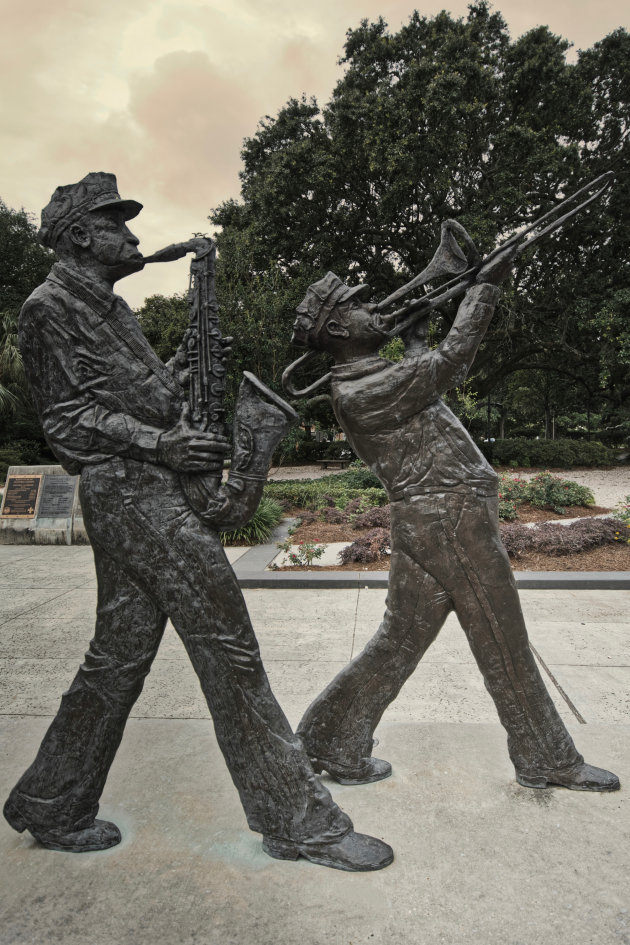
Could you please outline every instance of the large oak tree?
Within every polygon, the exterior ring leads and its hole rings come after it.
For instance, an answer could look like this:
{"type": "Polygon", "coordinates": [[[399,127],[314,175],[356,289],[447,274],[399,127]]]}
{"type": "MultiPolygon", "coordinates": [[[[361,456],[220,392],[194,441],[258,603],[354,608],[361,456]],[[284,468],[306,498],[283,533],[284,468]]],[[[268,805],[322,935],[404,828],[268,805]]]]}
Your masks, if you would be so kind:
{"type": "MultiPolygon", "coordinates": [[[[614,187],[597,206],[522,258],[478,357],[468,388],[478,399],[509,388],[512,376],[548,374],[559,400],[577,388],[599,409],[605,427],[627,427],[630,398],[627,311],[630,288],[630,180],[629,169],[630,34],[620,29],[568,62],[569,43],[541,26],[512,41],[503,18],[483,0],[471,5],[466,19],[453,19],[446,11],[430,19],[415,12],[397,34],[390,31],[382,18],[348,31],[341,63],[343,73],[328,104],[321,109],[314,100],[290,100],[275,118],[265,117],[255,134],[244,142],[241,200],[229,200],[213,211],[211,221],[221,226],[218,281],[227,329],[236,336],[236,367],[256,365],[267,381],[278,388],[282,367],[296,355],[288,348],[293,309],[307,285],[330,269],[351,282],[367,281],[379,298],[424,268],[438,243],[441,220],[451,216],[464,224],[484,253],[507,233],[544,213],[585,182],[612,168],[618,176],[614,187]]],[[[437,339],[447,329],[454,312],[446,310],[435,329],[437,339]]]]}

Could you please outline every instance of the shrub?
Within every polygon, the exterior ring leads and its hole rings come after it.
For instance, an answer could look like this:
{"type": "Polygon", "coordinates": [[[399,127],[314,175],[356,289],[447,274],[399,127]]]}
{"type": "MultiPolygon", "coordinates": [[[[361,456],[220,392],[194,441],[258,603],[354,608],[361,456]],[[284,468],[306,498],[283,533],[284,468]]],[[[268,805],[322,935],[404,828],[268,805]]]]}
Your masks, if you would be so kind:
{"type": "Polygon", "coordinates": [[[6,442],[0,445],[0,484],[5,481],[10,466],[27,466],[48,464],[52,461],[41,456],[44,446],[35,440],[15,440],[6,442]]]}
{"type": "Polygon", "coordinates": [[[560,478],[547,471],[534,476],[530,481],[523,478],[501,475],[499,481],[499,519],[509,521],[515,520],[518,505],[528,502],[538,508],[550,509],[558,514],[563,514],[567,506],[580,506],[587,507],[593,505],[595,500],[591,490],[570,480],[560,478]]]}
{"type": "Polygon", "coordinates": [[[386,553],[390,546],[390,533],[388,529],[382,528],[375,528],[363,535],[350,545],[339,551],[339,559],[342,564],[353,563],[368,563],[381,559],[386,553]]]}
{"type": "Polygon", "coordinates": [[[347,513],[336,507],[329,507],[323,509],[320,513],[320,519],[327,524],[346,524],[349,520],[349,516],[347,513]]]}
{"type": "Polygon", "coordinates": [[[615,508],[616,515],[619,520],[627,524],[630,524],[630,495],[627,495],[624,500],[616,505],[615,508]]]}
{"type": "Polygon", "coordinates": [[[357,458],[348,441],[334,441],[320,444],[323,448],[321,458],[328,459],[346,459],[351,461],[357,458]]]}
{"type": "Polygon", "coordinates": [[[285,508],[301,508],[314,510],[321,507],[322,497],[326,490],[326,479],[316,480],[311,479],[299,480],[282,480],[266,483],[264,495],[275,500],[285,508]]]}
{"type": "Polygon", "coordinates": [[[283,516],[283,509],[278,503],[267,497],[263,496],[255,513],[246,525],[231,531],[220,531],[220,539],[223,545],[251,545],[265,543],[269,538],[273,530],[279,523],[283,516]]]}
{"type": "Polygon", "coordinates": [[[564,480],[547,472],[534,476],[530,482],[526,484],[525,490],[526,500],[536,507],[550,509],[559,514],[563,514],[567,506],[590,506],[595,504],[593,493],[589,488],[568,480],[564,480]]]}
{"type": "Polygon", "coordinates": [[[305,541],[299,542],[297,546],[293,546],[289,537],[285,542],[279,543],[277,547],[285,552],[291,564],[301,566],[311,566],[314,560],[319,559],[323,554],[327,546],[324,544],[320,544],[317,540],[313,541],[305,541]]]}
{"type": "Polygon", "coordinates": [[[514,521],[517,517],[517,504],[512,500],[503,498],[500,494],[498,502],[498,517],[500,521],[514,521]]]}
{"type": "Polygon", "coordinates": [[[296,442],[295,451],[295,459],[301,463],[312,463],[317,461],[322,455],[324,445],[313,439],[302,438],[296,442]]]}
{"type": "Polygon", "coordinates": [[[601,519],[591,518],[566,525],[546,523],[532,528],[518,524],[502,525],[500,529],[502,541],[510,557],[517,559],[527,552],[533,551],[558,556],[570,555],[619,540],[624,525],[615,519],[601,519]]]}
{"type": "Polygon", "coordinates": [[[357,515],[352,522],[352,529],[368,529],[381,528],[390,529],[391,523],[390,505],[388,503],[386,506],[374,507],[357,515]]]}
{"type": "Polygon", "coordinates": [[[346,480],[347,472],[336,475],[330,475],[317,480],[309,479],[304,480],[276,481],[266,484],[265,495],[281,503],[285,509],[298,508],[317,510],[327,506],[345,510],[354,498],[359,500],[354,512],[364,511],[371,507],[387,504],[387,495],[383,487],[354,487],[355,479],[346,480]]]}
{"type": "Polygon", "coordinates": [[[599,441],[592,441],[579,440],[575,441],[571,441],[575,453],[576,459],[575,464],[579,466],[603,466],[612,465],[615,460],[615,456],[614,451],[606,447],[599,441]]]}
{"type": "Polygon", "coordinates": [[[564,438],[553,440],[528,439],[521,436],[509,439],[497,440],[493,443],[481,443],[480,449],[493,465],[528,466],[541,466],[549,468],[570,468],[574,466],[606,466],[614,464],[614,453],[598,441],[587,441],[564,438]]]}
{"type": "Polygon", "coordinates": [[[350,468],[337,476],[336,479],[344,483],[347,488],[356,489],[383,489],[382,485],[374,473],[364,465],[356,466],[354,463],[350,468]]]}

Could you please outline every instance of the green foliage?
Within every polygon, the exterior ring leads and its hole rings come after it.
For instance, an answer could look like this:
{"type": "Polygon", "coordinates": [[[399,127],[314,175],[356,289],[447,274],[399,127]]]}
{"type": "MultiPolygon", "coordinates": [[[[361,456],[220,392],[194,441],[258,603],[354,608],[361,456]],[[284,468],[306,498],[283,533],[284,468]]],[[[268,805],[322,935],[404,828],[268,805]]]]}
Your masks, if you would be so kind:
{"type": "Polygon", "coordinates": [[[379,353],[382,357],[394,362],[399,362],[403,359],[404,353],[404,344],[401,338],[398,336],[390,339],[385,346],[381,349],[379,353]]]}
{"type": "Polygon", "coordinates": [[[299,508],[316,511],[329,506],[344,509],[354,500],[359,500],[354,512],[364,511],[369,507],[387,505],[387,495],[382,486],[364,486],[356,483],[369,481],[371,473],[363,474],[359,471],[352,470],[336,475],[332,475],[316,479],[281,481],[270,482],[265,487],[265,494],[283,505],[285,509],[299,508]]]}
{"type": "Polygon", "coordinates": [[[535,507],[551,510],[563,515],[567,506],[576,506],[587,507],[593,505],[595,501],[591,490],[570,480],[559,478],[546,471],[535,476],[530,480],[501,474],[499,481],[499,519],[509,521],[514,520],[519,505],[529,503],[535,507]]]}
{"type": "Polygon", "coordinates": [[[189,311],[186,293],[182,293],[168,297],[158,294],[148,297],[141,308],[135,311],[143,332],[158,355],[164,362],[168,361],[175,353],[189,324],[189,311]]]}
{"type": "MultiPolygon", "coordinates": [[[[491,423],[527,423],[530,434],[552,436],[551,424],[564,417],[562,433],[579,433],[577,415],[586,415],[587,436],[597,415],[597,435],[612,441],[630,432],[630,387],[627,383],[627,327],[624,318],[630,284],[627,248],[630,242],[629,122],[630,34],[620,29],[567,62],[568,43],[542,25],[513,41],[501,16],[484,0],[475,0],[462,20],[444,11],[431,18],[415,12],[396,33],[380,18],[349,30],[340,62],[344,70],[328,103],[321,109],[313,99],[290,100],[275,118],[267,117],[244,144],[241,201],[230,200],[214,210],[211,220],[221,226],[218,282],[228,319],[239,337],[238,363],[257,364],[260,376],[277,389],[281,368],[294,358],[289,341],[293,310],[307,285],[331,270],[351,283],[368,282],[378,300],[425,267],[437,245],[441,220],[451,216],[464,224],[484,253],[505,234],[556,206],[556,193],[568,194],[609,167],[619,171],[617,182],[605,199],[519,259],[514,280],[507,286],[464,393],[453,395],[453,406],[477,434],[485,430],[482,400],[492,392],[491,423]]],[[[432,341],[439,342],[453,321],[452,308],[432,328],[432,341]]],[[[399,343],[385,354],[400,358],[399,343]]]]}
{"type": "Polygon", "coordinates": [[[284,543],[278,543],[278,548],[286,553],[289,561],[292,565],[310,567],[314,561],[320,558],[323,554],[327,546],[316,541],[306,540],[300,542],[294,547],[289,537],[284,543]]]}
{"type": "Polygon", "coordinates": [[[220,532],[220,538],[223,545],[251,545],[262,544],[268,541],[274,528],[279,524],[283,516],[283,508],[275,501],[267,496],[263,496],[256,511],[248,523],[241,527],[233,530],[220,532]]]}
{"type": "MultiPolygon", "coordinates": [[[[0,415],[5,421],[30,410],[29,396],[23,369],[22,359],[17,344],[18,316],[21,306],[37,285],[44,281],[54,261],[54,255],[39,244],[37,238],[37,228],[25,210],[16,211],[10,208],[0,199],[0,415]]],[[[5,435],[11,435],[12,431],[7,430],[5,435]]],[[[0,434],[0,442],[6,438],[0,434]]]]}
{"type": "Polygon", "coordinates": [[[4,482],[10,466],[20,466],[39,465],[51,461],[46,455],[42,456],[42,444],[35,440],[13,440],[0,444],[0,483],[4,482]]]}
{"type": "Polygon", "coordinates": [[[627,495],[624,500],[615,506],[615,513],[617,518],[630,526],[630,495],[627,495]]]}
{"type": "Polygon", "coordinates": [[[22,210],[17,211],[10,208],[0,199],[0,315],[4,317],[7,313],[17,315],[23,303],[30,294],[46,277],[55,259],[54,254],[39,244],[37,237],[37,227],[32,221],[31,215],[22,210]]]}
{"type": "Polygon", "coordinates": [[[500,521],[514,521],[517,517],[517,503],[513,500],[505,498],[500,493],[498,503],[498,517],[500,521]]]}
{"type": "MultiPolygon", "coordinates": [[[[382,490],[383,488],[377,476],[366,466],[362,463],[353,463],[349,469],[335,477],[340,482],[347,488],[362,490],[382,490]]],[[[377,504],[384,504],[380,502],[377,504]]]]}
{"type": "Polygon", "coordinates": [[[580,506],[587,507],[595,504],[595,500],[592,492],[589,488],[568,480],[563,480],[546,471],[533,477],[524,490],[528,501],[537,508],[551,509],[559,514],[564,514],[566,506],[580,506]]]}
{"type": "Polygon", "coordinates": [[[345,459],[350,461],[356,458],[355,454],[350,445],[347,441],[339,440],[334,441],[323,444],[324,448],[321,457],[323,459],[345,459]]]}
{"type": "Polygon", "coordinates": [[[600,467],[612,465],[614,461],[614,454],[600,442],[564,439],[550,440],[533,440],[525,438],[510,438],[489,443],[478,444],[482,451],[495,466],[507,465],[527,467],[570,468],[575,466],[600,467]]]}

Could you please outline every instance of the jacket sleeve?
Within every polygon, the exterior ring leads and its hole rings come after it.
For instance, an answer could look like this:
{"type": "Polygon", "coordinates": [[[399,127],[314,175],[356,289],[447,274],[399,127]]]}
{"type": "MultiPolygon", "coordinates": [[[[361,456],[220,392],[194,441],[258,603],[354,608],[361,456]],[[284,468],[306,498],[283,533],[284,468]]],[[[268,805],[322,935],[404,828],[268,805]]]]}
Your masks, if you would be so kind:
{"type": "Polygon", "coordinates": [[[337,399],[338,409],[348,424],[353,424],[352,417],[360,417],[361,429],[366,433],[393,429],[452,387],[463,382],[493,315],[500,289],[487,283],[471,287],[460,305],[456,318],[448,335],[436,349],[405,357],[402,362],[393,364],[379,372],[345,384],[337,399]]]}
{"type": "Polygon", "coordinates": [[[479,284],[469,289],[460,305],[454,322],[446,338],[431,354],[434,364],[436,393],[440,394],[463,382],[471,366],[491,320],[500,294],[500,288],[490,284],[479,284]]]}
{"type": "Polygon", "coordinates": [[[87,345],[73,330],[72,323],[60,302],[54,299],[30,299],[21,311],[19,341],[27,376],[29,380],[45,435],[51,446],[83,463],[95,463],[114,455],[126,456],[143,461],[157,462],[158,439],[163,430],[140,421],[124,409],[122,402],[106,390],[104,382],[108,372],[107,353],[102,353],[87,345]]]}

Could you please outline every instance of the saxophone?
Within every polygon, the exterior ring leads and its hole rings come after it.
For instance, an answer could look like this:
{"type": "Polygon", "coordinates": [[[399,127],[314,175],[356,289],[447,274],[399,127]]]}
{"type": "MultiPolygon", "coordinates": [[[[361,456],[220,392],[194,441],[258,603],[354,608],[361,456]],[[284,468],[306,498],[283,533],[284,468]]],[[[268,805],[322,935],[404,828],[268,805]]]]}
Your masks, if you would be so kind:
{"type": "MultiPolygon", "coordinates": [[[[180,479],[189,504],[200,518],[213,529],[230,530],[245,525],[255,512],[261,498],[273,452],[281,440],[299,419],[295,410],[251,373],[244,371],[234,411],[231,465],[227,479],[224,483],[221,477],[199,474],[181,474],[180,479]]],[[[219,308],[215,287],[216,247],[212,239],[197,236],[185,243],[172,245],[145,259],[145,263],[172,261],[193,251],[188,298],[189,324],[177,357],[185,362],[191,422],[197,429],[222,435],[226,433],[225,408],[225,387],[227,356],[219,325],[219,308]]]]}

